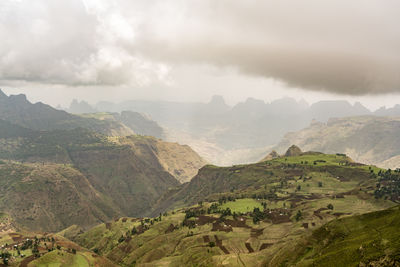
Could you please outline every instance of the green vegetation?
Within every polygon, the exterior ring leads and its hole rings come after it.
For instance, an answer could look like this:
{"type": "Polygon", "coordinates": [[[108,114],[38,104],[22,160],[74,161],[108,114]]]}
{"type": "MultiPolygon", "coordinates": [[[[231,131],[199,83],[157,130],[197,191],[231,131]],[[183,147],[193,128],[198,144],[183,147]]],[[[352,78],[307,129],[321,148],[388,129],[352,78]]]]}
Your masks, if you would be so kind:
{"type": "Polygon", "coordinates": [[[13,232],[9,233],[0,233],[0,253],[2,261],[1,263],[6,262],[11,266],[61,266],[65,267],[74,266],[79,267],[84,266],[107,266],[112,267],[116,265],[103,257],[94,254],[88,250],[81,247],[75,243],[56,235],[50,234],[42,234],[25,232],[13,232]]]}
{"type": "Polygon", "coordinates": [[[315,231],[307,240],[306,246],[298,247],[299,251],[298,256],[293,262],[297,262],[297,266],[394,266],[400,262],[400,208],[396,207],[387,210],[369,213],[362,215],[335,220],[327,224],[315,231]]]}
{"type": "MultiPolygon", "coordinates": [[[[222,168],[214,166],[205,166],[190,183],[182,186],[180,190],[171,191],[160,202],[183,208],[171,210],[159,220],[159,211],[155,209],[153,218],[135,220],[127,219],[100,225],[78,236],[75,240],[80,244],[107,257],[122,266],[143,266],[150,265],[183,266],[191,265],[212,266],[223,263],[232,266],[253,266],[266,265],[277,266],[294,263],[308,266],[310,260],[318,257],[306,253],[314,253],[314,249],[308,249],[312,237],[330,221],[345,220],[351,216],[390,208],[396,205],[393,198],[389,197],[376,198],[374,194],[376,186],[383,176],[373,172],[368,166],[355,164],[343,155],[327,155],[319,154],[305,155],[309,159],[318,160],[316,164],[304,163],[304,156],[292,157],[290,162],[280,159],[254,164],[222,168]]],[[[318,239],[317,244],[325,243],[318,239]]]]}
{"type": "Polygon", "coordinates": [[[257,208],[262,209],[263,207],[260,201],[259,201],[252,199],[247,198],[245,199],[238,199],[234,201],[227,202],[220,206],[221,209],[225,209],[229,208],[232,212],[240,213],[244,213],[253,211],[254,208],[257,208]]]}

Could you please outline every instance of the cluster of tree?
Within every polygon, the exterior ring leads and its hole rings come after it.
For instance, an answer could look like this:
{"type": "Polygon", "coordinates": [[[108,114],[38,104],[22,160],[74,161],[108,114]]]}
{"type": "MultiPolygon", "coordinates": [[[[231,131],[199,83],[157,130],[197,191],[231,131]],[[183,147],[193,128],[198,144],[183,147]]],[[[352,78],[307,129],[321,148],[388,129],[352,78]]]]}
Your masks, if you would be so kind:
{"type": "Polygon", "coordinates": [[[235,197],[230,195],[228,196],[223,196],[218,199],[218,203],[221,205],[227,202],[232,201],[236,201],[237,197],[235,197]]]}
{"type": "Polygon", "coordinates": [[[193,208],[195,209],[189,209],[185,210],[185,219],[188,219],[193,217],[197,217],[201,215],[204,215],[205,214],[205,210],[203,209],[193,208]]]}
{"type": "MultiPolygon", "coordinates": [[[[264,193],[252,194],[251,198],[252,197],[253,199],[257,199],[272,200],[277,199],[278,196],[277,196],[275,192],[271,192],[267,193],[268,192],[262,192],[264,193]]],[[[273,190],[271,191],[275,191],[277,190],[273,190]]]]}
{"type": "Polygon", "coordinates": [[[11,256],[11,255],[8,251],[4,251],[0,253],[0,259],[2,259],[4,265],[8,265],[9,264],[9,260],[11,256]]]}
{"type": "Polygon", "coordinates": [[[379,179],[377,184],[374,193],[375,198],[380,199],[378,198],[390,199],[396,202],[400,202],[400,170],[396,168],[395,172],[390,169],[389,169],[385,171],[379,170],[378,175],[379,179]]]}
{"type": "Polygon", "coordinates": [[[251,214],[251,215],[253,219],[253,223],[256,224],[265,219],[266,215],[265,212],[260,211],[260,209],[258,208],[254,208],[252,213],[251,214]]]}
{"type": "Polygon", "coordinates": [[[299,220],[303,219],[303,216],[301,211],[299,209],[295,216],[295,220],[297,221],[301,221],[299,220]]]}

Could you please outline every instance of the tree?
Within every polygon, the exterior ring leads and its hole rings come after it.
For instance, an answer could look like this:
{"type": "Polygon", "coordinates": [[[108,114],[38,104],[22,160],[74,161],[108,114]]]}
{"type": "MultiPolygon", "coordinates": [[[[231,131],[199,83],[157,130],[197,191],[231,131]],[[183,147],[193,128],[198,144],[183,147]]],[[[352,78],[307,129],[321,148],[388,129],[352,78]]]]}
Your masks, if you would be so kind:
{"type": "Polygon", "coordinates": [[[209,243],[209,247],[215,247],[215,242],[211,241],[209,243]]]}
{"type": "Polygon", "coordinates": [[[328,204],[327,207],[328,209],[333,210],[334,208],[332,204],[328,204]]]}
{"type": "Polygon", "coordinates": [[[318,182],[318,187],[322,187],[323,186],[322,182],[318,182]]]}
{"type": "Polygon", "coordinates": [[[295,216],[295,220],[298,221],[302,219],[302,212],[299,210],[295,216]]]}

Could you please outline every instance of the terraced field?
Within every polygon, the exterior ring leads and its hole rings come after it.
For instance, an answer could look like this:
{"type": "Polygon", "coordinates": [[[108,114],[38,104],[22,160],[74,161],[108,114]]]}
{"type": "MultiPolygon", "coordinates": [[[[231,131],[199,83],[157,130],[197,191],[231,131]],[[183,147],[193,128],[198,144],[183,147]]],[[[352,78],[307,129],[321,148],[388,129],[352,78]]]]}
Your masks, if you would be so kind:
{"type": "MultiPolygon", "coordinates": [[[[127,218],[99,225],[73,239],[83,246],[96,251],[122,266],[209,266],[267,266],[292,265],[299,261],[307,267],[310,261],[303,262],[292,255],[301,256],[303,246],[298,245],[310,241],[327,223],[350,219],[361,214],[388,209],[397,205],[388,197],[375,197],[376,186],[382,178],[384,171],[375,167],[356,164],[344,155],[326,155],[318,153],[313,153],[294,157],[281,158],[250,165],[243,165],[226,168],[207,166],[187,185],[170,198],[175,200],[172,205],[182,205],[180,200],[190,196],[192,183],[199,189],[193,196],[198,196],[198,191],[203,192],[202,198],[193,198],[199,202],[191,206],[174,209],[153,218],[127,218]],[[296,250],[294,254],[292,248],[296,250]]],[[[386,257],[385,251],[380,251],[379,257],[386,257]]]]}
{"type": "MultiPolygon", "coordinates": [[[[355,163],[344,155],[326,155],[318,153],[307,153],[294,157],[279,158],[255,164],[227,167],[205,166],[191,182],[174,189],[161,199],[171,208],[153,209],[154,217],[136,218],[125,217],[105,222],[85,231],[76,226],[72,226],[54,235],[55,241],[62,248],[49,251],[42,250],[47,247],[40,240],[38,245],[44,253],[38,257],[32,249],[25,251],[25,258],[12,258],[17,266],[24,260],[29,262],[29,266],[45,266],[54,262],[59,266],[107,266],[102,264],[115,264],[119,266],[352,266],[373,264],[377,266],[396,266],[400,259],[399,228],[399,205],[400,172],[385,170],[355,163]]],[[[12,244],[15,238],[25,238],[29,233],[19,236],[9,231],[0,242],[12,244]]]]}
{"type": "Polygon", "coordinates": [[[116,265],[109,260],[92,252],[80,246],[75,243],[56,234],[50,234],[23,232],[11,232],[0,234],[0,253],[2,257],[0,266],[13,266],[28,267],[51,266],[56,266],[65,267],[74,266],[79,267],[83,266],[92,267],[112,267],[116,265]]]}

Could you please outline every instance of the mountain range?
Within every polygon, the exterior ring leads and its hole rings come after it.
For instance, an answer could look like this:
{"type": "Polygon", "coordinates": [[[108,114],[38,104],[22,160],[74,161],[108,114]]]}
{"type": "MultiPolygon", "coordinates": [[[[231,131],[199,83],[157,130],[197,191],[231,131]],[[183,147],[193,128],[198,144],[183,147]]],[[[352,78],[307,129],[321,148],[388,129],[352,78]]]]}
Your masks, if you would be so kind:
{"type": "MultiPolygon", "coordinates": [[[[141,126],[136,121],[145,120],[145,116],[137,117],[135,113],[128,112],[120,114],[102,114],[114,119],[97,119],[99,114],[87,116],[76,116],[40,103],[32,104],[23,96],[2,96],[1,98],[0,119],[0,177],[1,187],[0,210],[10,215],[18,225],[34,230],[55,231],[74,224],[86,227],[119,216],[143,216],[149,212],[157,199],[170,188],[177,186],[181,183],[189,181],[206,162],[189,147],[163,141],[154,137],[132,134],[116,136],[115,125],[131,129],[117,121],[117,117],[128,125],[141,126]]],[[[151,126],[151,121],[145,125],[151,126]]]]}
{"type": "Polygon", "coordinates": [[[209,103],[185,103],[161,101],[147,101],[137,100],[125,101],[120,103],[100,102],[92,107],[87,102],[81,102],[82,108],[86,107],[86,111],[93,110],[107,112],[120,112],[128,110],[147,114],[161,125],[164,130],[164,136],[165,140],[188,144],[205,159],[214,164],[222,166],[228,166],[234,164],[255,162],[264,156],[265,151],[269,150],[279,142],[286,133],[300,130],[306,127],[314,120],[325,123],[331,118],[335,118],[370,115],[375,116],[400,116],[400,106],[396,105],[392,108],[383,107],[373,113],[357,101],[354,105],[346,101],[321,101],[310,105],[303,101],[297,101],[291,98],[285,98],[266,103],[261,100],[250,98],[233,106],[227,105],[222,96],[214,96],[209,103]]]}
{"type": "MultiPolygon", "coordinates": [[[[288,133],[279,145],[260,162],[222,167],[208,164],[188,146],[164,141],[155,137],[118,131],[123,128],[138,133],[153,132],[169,134],[146,115],[130,112],[100,112],[75,115],[38,103],[33,105],[23,96],[3,96],[0,111],[0,255],[3,265],[20,266],[305,266],[396,266],[399,262],[399,237],[400,169],[388,170],[354,161],[350,154],[362,160],[396,159],[400,121],[395,117],[361,116],[331,119],[326,122],[313,122],[310,127],[295,133],[288,133]],[[329,155],[315,151],[325,149],[332,151],[329,155]]],[[[222,116],[228,112],[222,98],[215,98],[210,105],[222,116]]],[[[251,100],[256,111],[263,105],[259,101],[251,100]]],[[[210,107],[210,121],[217,123],[220,118],[213,116],[210,107]]],[[[292,113],[299,112],[296,106],[284,112],[292,113]]],[[[290,100],[283,100],[279,105],[289,104],[290,100]]],[[[246,104],[237,110],[246,110],[246,104]]],[[[354,104],[358,112],[363,109],[354,104]]],[[[237,116],[246,117],[238,111],[237,116]]]]}

